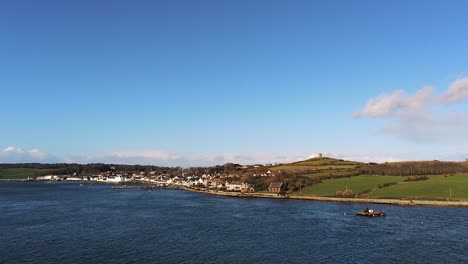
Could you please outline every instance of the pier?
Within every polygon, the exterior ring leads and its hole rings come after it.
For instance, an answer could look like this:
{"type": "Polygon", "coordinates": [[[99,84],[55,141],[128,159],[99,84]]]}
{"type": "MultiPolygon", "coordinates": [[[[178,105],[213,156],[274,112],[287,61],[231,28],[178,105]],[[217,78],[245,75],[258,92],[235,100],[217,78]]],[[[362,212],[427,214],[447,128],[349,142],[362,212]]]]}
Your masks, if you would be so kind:
{"type": "Polygon", "coordinates": [[[151,191],[151,190],[162,189],[177,189],[171,186],[155,185],[116,185],[111,187],[113,188],[111,189],[141,189],[151,191]]]}
{"type": "Polygon", "coordinates": [[[155,189],[162,188],[154,185],[149,186],[133,185],[115,185],[117,186],[112,186],[112,189],[138,189],[151,190],[155,189]]]}

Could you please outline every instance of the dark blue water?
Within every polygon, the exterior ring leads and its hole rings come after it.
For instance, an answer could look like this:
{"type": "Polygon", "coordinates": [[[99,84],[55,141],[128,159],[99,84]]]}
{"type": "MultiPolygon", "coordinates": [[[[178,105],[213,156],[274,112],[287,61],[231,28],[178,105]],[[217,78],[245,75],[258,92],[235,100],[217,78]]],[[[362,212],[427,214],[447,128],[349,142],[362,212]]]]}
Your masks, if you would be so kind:
{"type": "Polygon", "coordinates": [[[140,190],[112,190],[109,185],[93,185],[74,183],[0,182],[0,263],[468,263],[468,208],[447,208],[380,206],[361,204],[329,203],[306,201],[228,198],[181,191],[158,190],[151,192],[140,190]],[[342,214],[361,210],[367,206],[387,211],[390,215],[385,218],[366,218],[342,214]]]}

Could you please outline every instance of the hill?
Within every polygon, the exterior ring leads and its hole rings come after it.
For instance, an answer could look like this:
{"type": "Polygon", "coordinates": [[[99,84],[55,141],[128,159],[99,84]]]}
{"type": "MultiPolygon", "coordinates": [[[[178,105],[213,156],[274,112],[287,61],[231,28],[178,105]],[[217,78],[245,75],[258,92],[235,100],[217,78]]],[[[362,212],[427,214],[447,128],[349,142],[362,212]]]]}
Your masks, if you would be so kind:
{"type": "Polygon", "coordinates": [[[323,158],[314,158],[302,161],[285,164],[276,165],[271,167],[271,171],[282,172],[297,173],[299,172],[306,176],[311,177],[315,177],[324,176],[328,177],[339,176],[347,176],[354,175],[358,172],[361,167],[366,164],[363,163],[325,157],[323,158]]]}
{"type": "MultiPolygon", "coordinates": [[[[339,175],[333,175],[325,177],[319,177],[320,180],[302,190],[301,194],[317,196],[344,197],[398,198],[419,199],[468,199],[468,162],[417,161],[412,161],[408,162],[397,162],[377,164],[367,164],[357,163],[353,169],[348,169],[348,172],[354,171],[354,173],[339,175]]],[[[335,172],[332,167],[327,170],[323,170],[316,175],[335,172]]],[[[305,174],[305,176],[311,176],[311,174],[305,174]]]]}

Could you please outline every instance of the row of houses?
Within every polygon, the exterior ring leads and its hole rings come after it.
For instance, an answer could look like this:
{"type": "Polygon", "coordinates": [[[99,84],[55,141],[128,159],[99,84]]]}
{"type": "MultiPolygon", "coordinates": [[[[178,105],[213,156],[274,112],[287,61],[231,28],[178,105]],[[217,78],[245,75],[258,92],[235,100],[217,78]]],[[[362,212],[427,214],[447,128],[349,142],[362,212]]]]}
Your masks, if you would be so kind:
{"type": "MultiPolygon", "coordinates": [[[[183,175],[171,177],[170,175],[161,175],[145,176],[142,174],[133,174],[130,176],[129,174],[111,173],[101,173],[103,174],[92,175],[79,177],[75,175],[53,175],[39,176],[35,178],[36,180],[55,181],[87,181],[109,183],[117,184],[118,183],[135,182],[148,183],[163,186],[181,186],[191,188],[201,188],[223,190],[233,192],[251,193],[255,192],[255,186],[251,184],[243,182],[237,182],[219,178],[213,175],[204,174],[200,176],[183,175]]],[[[285,190],[285,184],[281,182],[273,182],[268,186],[268,191],[274,193],[283,193],[285,190]]]]}

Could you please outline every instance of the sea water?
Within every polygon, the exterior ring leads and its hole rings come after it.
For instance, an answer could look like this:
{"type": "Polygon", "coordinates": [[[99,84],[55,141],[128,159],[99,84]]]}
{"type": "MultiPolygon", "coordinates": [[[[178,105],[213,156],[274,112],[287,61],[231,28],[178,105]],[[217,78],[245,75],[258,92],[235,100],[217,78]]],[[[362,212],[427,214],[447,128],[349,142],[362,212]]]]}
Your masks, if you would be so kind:
{"type": "Polygon", "coordinates": [[[80,183],[12,182],[0,182],[0,263],[468,263],[468,208],[416,207],[287,200],[235,198],[173,190],[157,190],[150,192],[139,189],[112,189],[110,185],[80,183]],[[367,207],[388,212],[388,217],[373,218],[359,217],[353,214],[367,207]]]}

